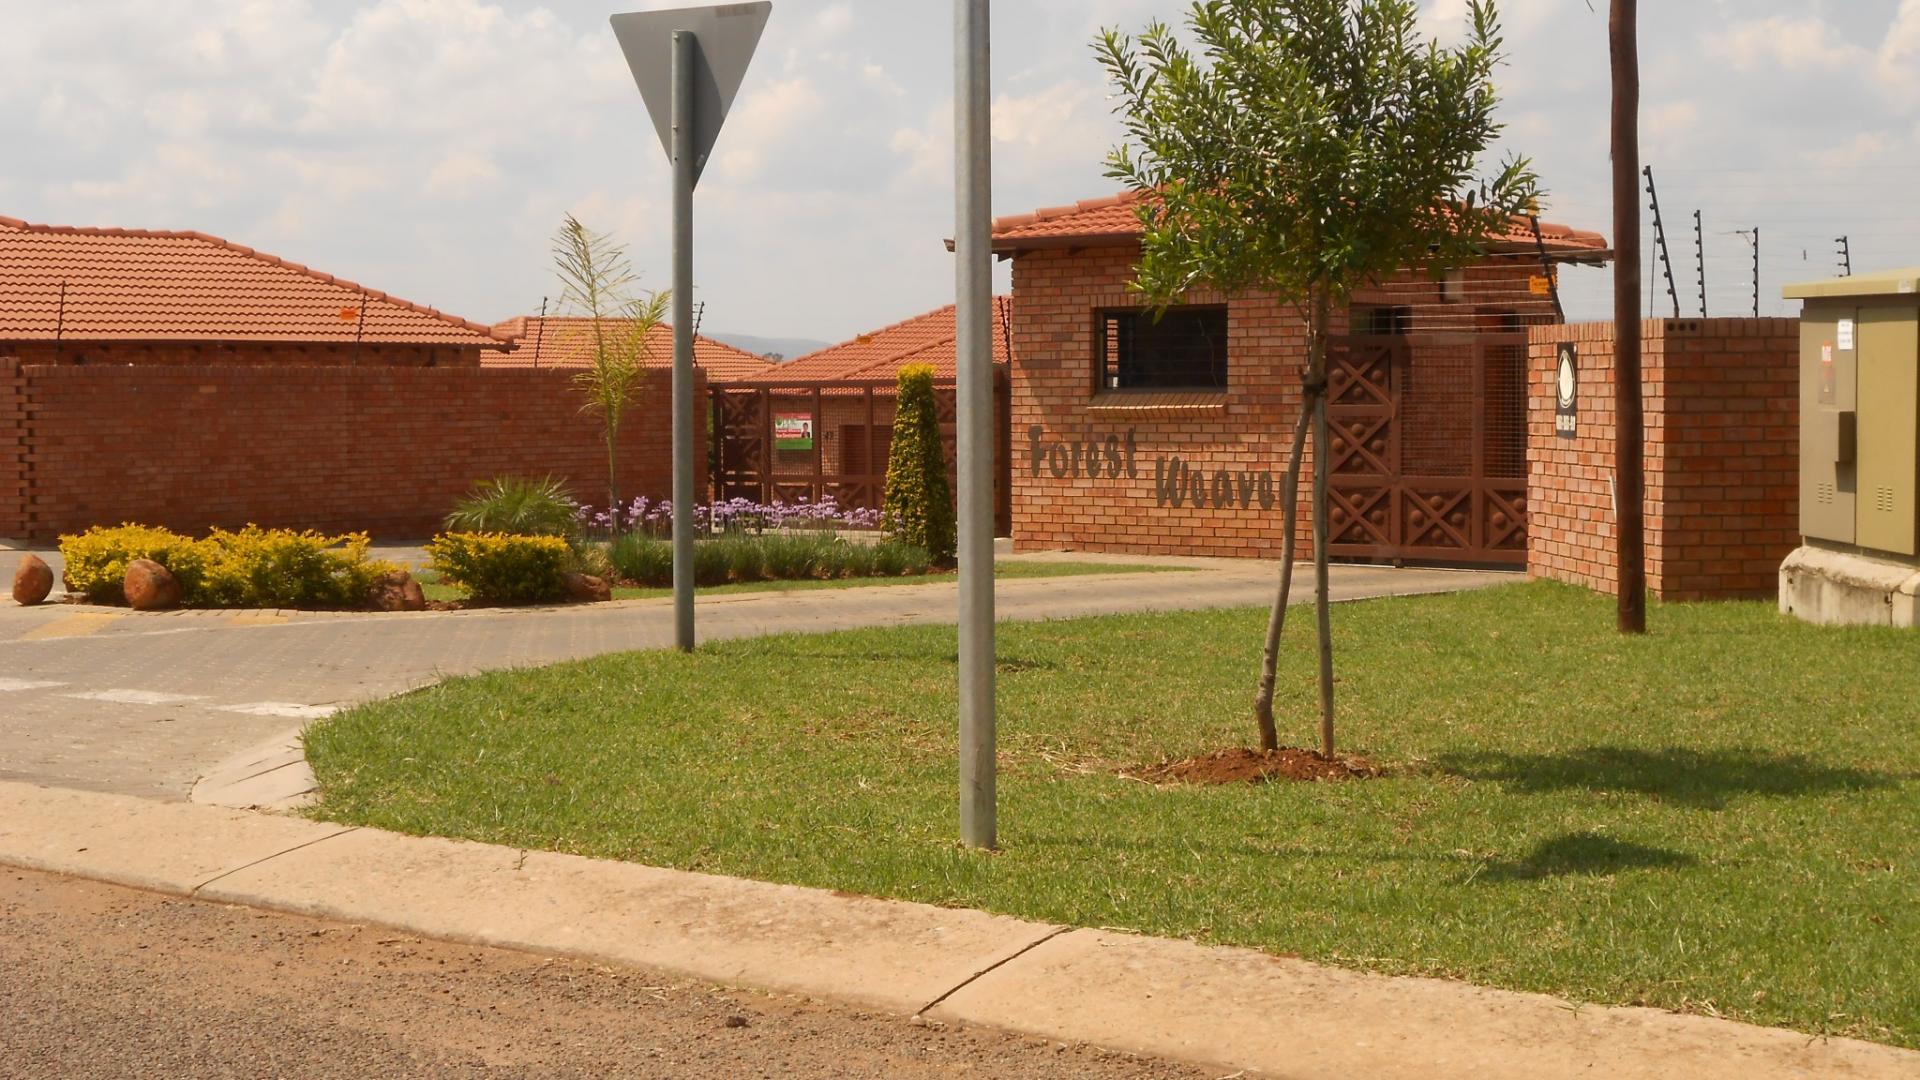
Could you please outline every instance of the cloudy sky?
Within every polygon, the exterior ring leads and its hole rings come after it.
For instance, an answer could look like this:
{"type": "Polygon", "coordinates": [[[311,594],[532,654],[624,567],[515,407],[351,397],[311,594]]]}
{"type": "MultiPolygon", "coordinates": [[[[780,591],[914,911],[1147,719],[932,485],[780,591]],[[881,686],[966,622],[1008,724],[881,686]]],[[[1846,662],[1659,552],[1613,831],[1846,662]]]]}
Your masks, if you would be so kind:
{"type": "MultiPolygon", "coordinates": [[[[49,223],[203,230],[480,321],[534,311],[553,289],[547,239],[566,211],[626,241],[649,286],[667,283],[667,174],[661,151],[604,19],[611,10],[675,5],[594,0],[0,0],[0,214],[49,223]]],[[[836,340],[948,302],[953,288],[950,257],[951,5],[945,0],[782,0],[700,191],[700,283],[707,331],[836,340]]],[[[1761,228],[1763,311],[1780,312],[1779,284],[1831,271],[1835,236],[1851,236],[1856,269],[1920,263],[1920,0],[1692,0],[1642,5],[1646,160],[1657,169],[1685,311],[1698,309],[1691,211],[1703,209],[1710,312],[1736,315],[1751,306],[1751,248],[1738,230],[1761,228]]],[[[1111,193],[1100,159],[1117,132],[1088,44],[1098,27],[1181,17],[1178,0],[1003,0],[995,5],[997,214],[1111,193]]],[[[1551,193],[1548,218],[1606,231],[1606,0],[1505,0],[1512,61],[1501,77],[1510,145],[1534,157],[1551,193]]],[[[1572,316],[1605,314],[1606,273],[1590,270],[1570,284],[1572,316]]],[[[1434,33],[1457,34],[1465,0],[1423,0],[1434,33]]]]}

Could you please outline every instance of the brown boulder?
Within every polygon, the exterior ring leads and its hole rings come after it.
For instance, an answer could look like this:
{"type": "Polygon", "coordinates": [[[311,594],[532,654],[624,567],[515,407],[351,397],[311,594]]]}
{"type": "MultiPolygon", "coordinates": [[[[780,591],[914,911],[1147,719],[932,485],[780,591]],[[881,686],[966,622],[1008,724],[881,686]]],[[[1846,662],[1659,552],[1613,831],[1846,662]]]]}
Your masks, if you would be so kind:
{"type": "Polygon", "coordinates": [[[569,597],[574,601],[588,603],[608,602],[612,599],[611,587],[605,579],[588,575],[571,573],[566,575],[566,584],[569,597]]]}
{"type": "Polygon", "coordinates": [[[426,610],[427,602],[420,584],[405,570],[383,576],[376,584],[372,594],[372,605],[380,611],[395,612],[420,611],[426,610]]]}
{"type": "Polygon", "coordinates": [[[13,580],[12,595],[15,601],[22,606],[33,606],[44,602],[50,593],[54,582],[52,571],[44,561],[32,554],[25,554],[21,558],[13,580]]]}
{"type": "Polygon", "coordinates": [[[177,578],[163,566],[151,560],[139,559],[129,563],[123,589],[128,604],[137,611],[165,610],[178,606],[182,598],[182,588],[177,578]]]}

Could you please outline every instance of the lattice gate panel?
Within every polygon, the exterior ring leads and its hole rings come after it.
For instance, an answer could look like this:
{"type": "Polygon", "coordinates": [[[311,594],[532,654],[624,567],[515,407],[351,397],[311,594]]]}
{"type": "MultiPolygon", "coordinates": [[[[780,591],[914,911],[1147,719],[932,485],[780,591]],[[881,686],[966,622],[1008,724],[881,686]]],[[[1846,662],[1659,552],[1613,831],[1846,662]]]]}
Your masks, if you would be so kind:
{"type": "Polygon", "coordinates": [[[1329,530],[1332,553],[1343,557],[1467,564],[1521,564],[1526,554],[1526,343],[1518,335],[1459,334],[1355,336],[1336,340],[1329,367],[1329,530]]]}

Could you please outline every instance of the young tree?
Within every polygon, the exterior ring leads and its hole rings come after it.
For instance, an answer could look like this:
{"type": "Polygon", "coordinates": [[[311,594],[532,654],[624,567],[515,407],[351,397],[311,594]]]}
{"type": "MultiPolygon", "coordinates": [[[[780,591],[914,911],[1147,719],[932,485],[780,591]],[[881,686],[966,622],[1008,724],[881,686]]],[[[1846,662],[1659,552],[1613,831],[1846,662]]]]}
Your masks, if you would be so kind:
{"type": "Polygon", "coordinates": [[[883,527],[891,537],[924,548],[935,566],[951,566],[955,559],[957,526],[953,492],[948,475],[934,397],[933,370],[929,365],[911,365],[901,368],[898,377],[897,405],[884,492],[883,527]]]}
{"type": "Polygon", "coordinates": [[[591,232],[569,213],[554,238],[553,249],[556,270],[561,281],[563,310],[589,319],[581,333],[591,341],[591,364],[573,376],[573,384],[585,399],[582,410],[600,414],[607,454],[609,510],[617,524],[621,506],[618,479],[618,438],[623,414],[645,369],[651,331],[664,320],[671,297],[667,291],[648,293],[639,290],[624,249],[607,235],[591,232]]]}
{"type": "Polygon", "coordinates": [[[1478,174],[1481,159],[1500,133],[1492,74],[1502,60],[1500,29],[1492,0],[1470,0],[1467,40],[1451,48],[1421,39],[1416,0],[1195,0],[1186,19],[1199,51],[1189,51],[1166,25],[1155,20],[1138,39],[1107,29],[1094,46],[1112,81],[1129,141],[1110,153],[1107,174],[1142,194],[1143,251],[1134,288],[1161,310],[1201,284],[1231,294],[1267,291],[1293,302],[1309,329],[1307,367],[1285,484],[1283,565],[1255,707],[1264,749],[1278,747],[1271,707],[1277,654],[1289,596],[1299,475],[1307,430],[1313,430],[1313,549],[1316,577],[1322,753],[1334,754],[1334,703],[1327,564],[1327,400],[1329,320],[1357,287],[1415,266],[1437,274],[1472,257],[1537,201],[1537,180],[1526,159],[1510,157],[1488,177],[1478,174]]]}

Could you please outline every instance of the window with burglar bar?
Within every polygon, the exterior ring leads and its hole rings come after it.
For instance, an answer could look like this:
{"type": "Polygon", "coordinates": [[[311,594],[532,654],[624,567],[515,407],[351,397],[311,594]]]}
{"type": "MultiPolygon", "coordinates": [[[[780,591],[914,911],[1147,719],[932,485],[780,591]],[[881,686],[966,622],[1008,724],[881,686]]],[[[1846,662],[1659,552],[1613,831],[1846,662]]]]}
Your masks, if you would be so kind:
{"type": "Polygon", "coordinates": [[[1152,312],[1141,309],[1107,310],[1096,313],[1096,352],[1098,387],[1103,390],[1193,390],[1222,391],[1228,388],[1228,309],[1223,306],[1169,308],[1156,320],[1152,312]]]}

